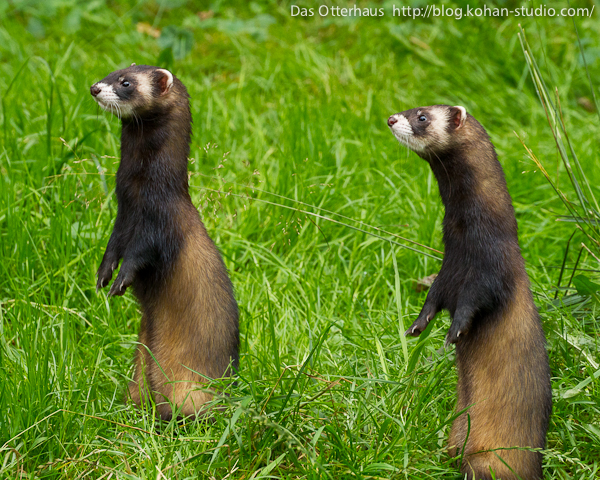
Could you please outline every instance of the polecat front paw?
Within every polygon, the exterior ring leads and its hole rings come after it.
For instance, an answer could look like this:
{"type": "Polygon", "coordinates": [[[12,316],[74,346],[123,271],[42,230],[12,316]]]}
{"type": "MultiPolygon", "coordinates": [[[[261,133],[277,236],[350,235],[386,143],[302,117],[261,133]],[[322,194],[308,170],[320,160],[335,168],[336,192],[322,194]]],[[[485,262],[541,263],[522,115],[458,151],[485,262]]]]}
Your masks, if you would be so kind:
{"type": "Polygon", "coordinates": [[[133,283],[133,279],[135,275],[135,271],[132,267],[131,262],[123,261],[117,277],[111,286],[107,296],[111,297],[115,295],[123,295],[129,286],[133,283]]]}
{"type": "Polygon", "coordinates": [[[436,301],[431,298],[431,290],[429,296],[428,294],[427,299],[417,318],[404,334],[405,337],[418,337],[427,327],[430,321],[436,316],[439,311],[436,305],[436,301]]]}
{"type": "Polygon", "coordinates": [[[97,280],[96,291],[98,291],[102,288],[106,287],[109,283],[112,277],[113,272],[117,266],[117,262],[102,262],[97,272],[97,280]]]}
{"type": "Polygon", "coordinates": [[[109,291],[108,296],[122,296],[125,292],[128,287],[133,283],[133,274],[127,272],[124,264],[120,270],[118,274],[109,291]]]}
{"type": "Polygon", "coordinates": [[[426,328],[429,322],[428,318],[424,316],[419,316],[411,326],[405,331],[405,336],[413,336],[415,337],[420,335],[426,328]]]}
{"type": "Polygon", "coordinates": [[[405,331],[405,336],[419,336],[427,327],[430,321],[434,318],[437,313],[437,309],[432,302],[426,302],[419,315],[413,324],[405,331]]]}
{"type": "Polygon", "coordinates": [[[464,338],[468,332],[468,325],[464,322],[458,321],[454,319],[447,333],[445,340],[446,345],[452,344],[456,344],[456,343],[464,338]]]}

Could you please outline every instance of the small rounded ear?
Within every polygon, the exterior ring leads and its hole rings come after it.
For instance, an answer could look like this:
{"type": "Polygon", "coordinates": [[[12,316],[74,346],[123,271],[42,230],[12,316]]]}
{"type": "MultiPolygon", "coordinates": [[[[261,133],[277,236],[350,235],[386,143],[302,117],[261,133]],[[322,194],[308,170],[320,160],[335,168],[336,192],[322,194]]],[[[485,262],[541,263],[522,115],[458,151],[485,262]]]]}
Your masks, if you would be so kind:
{"type": "Polygon", "coordinates": [[[462,106],[455,106],[450,108],[450,121],[453,126],[457,129],[461,128],[465,123],[467,118],[467,114],[466,109],[462,106]]]}
{"type": "Polygon", "coordinates": [[[163,95],[167,93],[171,88],[173,84],[173,76],[171,72],[165,69],[158,69],[157,72],[161,75],[158,81],[160,88],[160,94],[163,95]]]}
{"type": "Polygon", "coordinates": [[[131,63],[130,67],[131,66],[136,66],[136,63],[131,63]]]}

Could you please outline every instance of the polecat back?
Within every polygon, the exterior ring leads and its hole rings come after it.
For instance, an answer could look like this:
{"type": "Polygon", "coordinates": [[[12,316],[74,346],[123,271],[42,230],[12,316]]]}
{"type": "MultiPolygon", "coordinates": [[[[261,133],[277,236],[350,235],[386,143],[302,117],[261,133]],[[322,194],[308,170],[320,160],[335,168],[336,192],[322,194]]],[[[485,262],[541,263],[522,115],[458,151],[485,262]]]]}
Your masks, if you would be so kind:
{"type": "Polygon", "coordinates": [[[97,289],[105,287],[122,259],[119,272],[110,289],[109,296],[122,295],[130,285],[143,308],[134,378],[129,387],[131,397],[138,406],[153,395],[161,418],[170,419],[174,410],[180,416],[195,415],[205,410],[205,403],[211,400],[213,394],[204,387],[208,379],[229,376],[238,364],[238,310],[230,280],[220,254],[209,236],[189,195],[187,164],[190,146],[191,118],[188,93],[184,85],[168,70],[144,65],[134,66],[116,71],[91,87],[91,93],[102,108],[118,116],[122,120],[121,159],[116,178],[118,209],[113,231],[98,272],[97,289]]]}
{"type": "Polygon", "coordinates": [[[517,237],[517,223],[503,172],[492,144],[484,128],[461,106],[436,105],[412,109],[389,117],[388,124],[397,140],[428,162],[438,182],[440,194],[446,209],[443,225],[445,254],[441,269],[430,289],[421,313],[405,334],[418,336],[441,309],[449,311],[452,322],[446,338],[448,343],[455,343],[458,373],[458,399],[456,411],[466,410],[453,424],[449,442],[450,454],[454,456],[463,453],[460,469],[470,479],[492,479],[492,471],[497,479],[542,479],[542,456],[551,409],[550,373],[543,330],[534,304],[517,237]]]}

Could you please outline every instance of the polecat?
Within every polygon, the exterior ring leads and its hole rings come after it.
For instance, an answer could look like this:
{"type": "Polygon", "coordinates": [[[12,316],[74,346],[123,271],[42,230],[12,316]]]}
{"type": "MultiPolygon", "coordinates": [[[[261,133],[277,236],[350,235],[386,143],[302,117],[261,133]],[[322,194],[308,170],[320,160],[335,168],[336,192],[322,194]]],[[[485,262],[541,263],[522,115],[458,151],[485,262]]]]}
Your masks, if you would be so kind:
{"type": "Polygon", "coordinates": [[[188,160],[191,132],[191,112],[186,88],[170,71],[152,66],[134,66],[116,71],[91,87],[91,94],[101,107],[119,116],[122,122],[121,159],[116,178],[118,209],[113,231],[97,274],[97,289],[107,286],[121,259],[122,263],[118,274],[109,291],[109,296],[122,295],[130,284],[141,305],[142,315],[134,378],[129,387],[131,397],[138,406],[147,400],[147,392],[154,396],[161,418],[170,419],[173,411],[169,402],[180,409],[179,416],[200,414],[213,395],[201,389],[207,378],[227,377],[238,365],[238,310],[230,280],[220,254],[208,234],[188,192],[188,160]]]}
{"type": "Polygon", "coordinates": [[[441,309],[449,311],[452,321],[446,340],[455,344],[458,373],[458,392],[457,413],[466,410],[453,423],[449,441],[450,455],[462,457],[460,469],[470,479],[542,479],[542,452],[530,449],[543,449],[551,410],[550,374],[544,334],[532,296],[517,238],[517,223],[503,172],[487,132],[462,106],[437,105],[412,109],[389,117],[388,124],[397,140],[428,162],[438,182],[440,194],[446,210],[443,225],[443,239],[446,249],[441,269],[429,291],[423,309],[405,335],[419,335],[441,309]]]}

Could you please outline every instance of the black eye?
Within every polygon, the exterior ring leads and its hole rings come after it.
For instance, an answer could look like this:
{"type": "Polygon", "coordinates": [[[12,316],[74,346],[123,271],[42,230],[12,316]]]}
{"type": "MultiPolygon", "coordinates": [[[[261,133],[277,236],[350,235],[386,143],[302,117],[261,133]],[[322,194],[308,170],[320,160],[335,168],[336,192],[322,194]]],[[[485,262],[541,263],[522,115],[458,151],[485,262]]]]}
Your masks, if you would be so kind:
{"type": "Polygon", "coordinates": [[[123,81],[122,84],[123,87],[129,87],[130,85],[131,84],[127,81],[123,81]]]}
{"type": "Polygon", "coordinates": [[[420,115],[418,118],[419,121],[422,122],[426,121],[427,119],[428,118],[424,115],[420,115]]]}

